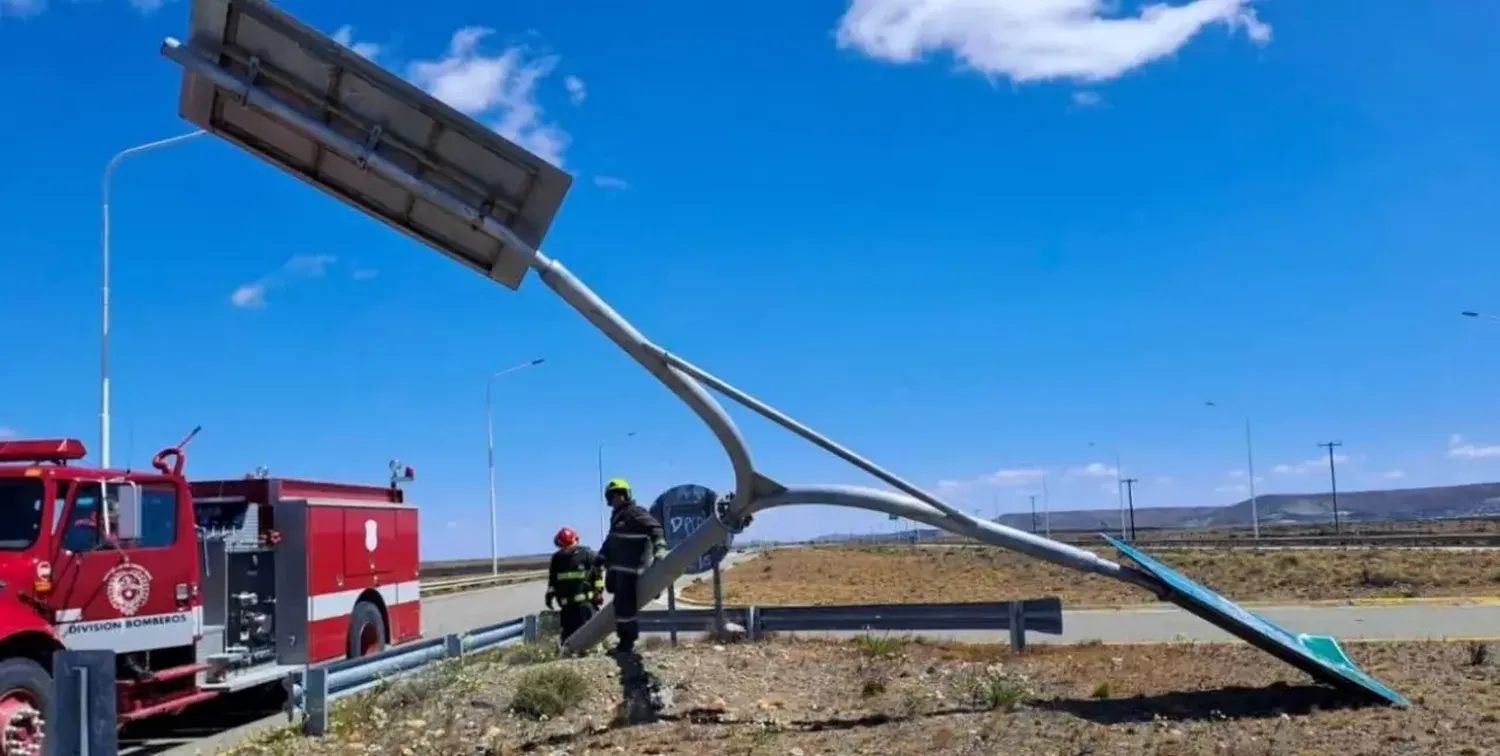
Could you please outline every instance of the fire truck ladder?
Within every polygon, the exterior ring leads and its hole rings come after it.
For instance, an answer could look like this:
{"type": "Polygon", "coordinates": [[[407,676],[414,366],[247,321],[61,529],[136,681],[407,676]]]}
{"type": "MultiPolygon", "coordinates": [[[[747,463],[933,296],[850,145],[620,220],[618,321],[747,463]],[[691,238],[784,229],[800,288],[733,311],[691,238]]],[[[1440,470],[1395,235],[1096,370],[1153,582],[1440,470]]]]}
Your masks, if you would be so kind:
{"type": "MultiPolygon", "coordinates": [[[[189,42],[166,39],[160,53],[184,68],[179,111],[184,118],[513,290],[530,271],[683,401],[707,424],[728,455],[735,475],[735,497],[724,515],[709,520],[641,576],[640,597],[651,598],[760,510],[799,504],[831,504],[893,514],[1082,572],[1108,576],[1148,590],[1300,668],[1327,684],[1391,704],[1406,705],[1404,697],[1360,671],[1330,637],[1295,634],[1268,622],[1119,541],[1110,540],[1135,566],[1125,566],[1084,550],[970,515],[652,342],[557,261],[538,249],[571,183],[572,177],[262,0],[192,0],[189,42]],[[846,486],[783,485],[757,471],[742,435],[708,388],[756,412],[895,488],[897,492],[846,486]]],[[[567,640],[569,648],[587,648],[603,640],[614,624],[612,603],[567,640]]]]}

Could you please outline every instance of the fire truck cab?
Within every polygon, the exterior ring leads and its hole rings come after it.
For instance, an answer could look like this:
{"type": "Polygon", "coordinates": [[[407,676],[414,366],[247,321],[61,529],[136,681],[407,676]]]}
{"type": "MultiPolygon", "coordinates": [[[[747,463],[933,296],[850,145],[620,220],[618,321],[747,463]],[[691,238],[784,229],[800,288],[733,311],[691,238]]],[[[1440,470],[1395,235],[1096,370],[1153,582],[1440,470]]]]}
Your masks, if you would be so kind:
{"type": "Polygon", "coordinates": [[[231,691],[280,682],[309,665],[377,652],[387,645],[420,638],[417,511],[406,503],[394,472],[390,486],[355,485],[253,476],[243,479],[189,482],[182,473],[186,454],[179,445],[156,454],[150,471],[90,469],[69,464],[85,458],[85,447],[76,439],[0,441],[0,756],[40,753],[53,652],[60,649],[112,649],[117,655],[118,712],[121,724],[182,709],[231,691]]]}

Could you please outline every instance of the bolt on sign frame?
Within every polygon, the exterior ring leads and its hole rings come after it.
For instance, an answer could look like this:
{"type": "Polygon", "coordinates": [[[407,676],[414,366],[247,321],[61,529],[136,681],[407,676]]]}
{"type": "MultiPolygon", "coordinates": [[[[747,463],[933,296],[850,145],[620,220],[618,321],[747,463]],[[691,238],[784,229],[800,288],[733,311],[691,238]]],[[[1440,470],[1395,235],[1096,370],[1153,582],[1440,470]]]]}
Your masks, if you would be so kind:
{"type": "MultiPolygon", "coordinates": [[[[757,512],[782,505],[819,504],[852,507],[896,515],[1079,571],[1109,576],[1144,588],[1300,668],[1321,682],[1390,704],[1405,705],[1407,700],[1359,670],[1328,636],[1299,635],[1279,628],[1119,541],[1112,544],[1137,566],[1122,565],[1084,550],[969,515],[652,342],[558,262],[538,250],[573,180],[569,175],[262,0],[192,0],[188,42],[165,39],[160,53],[181,66],[180,116],[503,285],[516,290],[530,271],[682,400],[708,425],[729,456],[735,476],[735,497],[724,518],[712,518],[642,575],[641,597],[653,597],[757,512]],[[756,412],[895,488],[896,492],[861,487],[783,485],[757,472],[739,429],[707,388],[756,412]]],[[[614,624],[612,603],[566,641],[570,648],[587,648],[603,640],[614,624]]]]}

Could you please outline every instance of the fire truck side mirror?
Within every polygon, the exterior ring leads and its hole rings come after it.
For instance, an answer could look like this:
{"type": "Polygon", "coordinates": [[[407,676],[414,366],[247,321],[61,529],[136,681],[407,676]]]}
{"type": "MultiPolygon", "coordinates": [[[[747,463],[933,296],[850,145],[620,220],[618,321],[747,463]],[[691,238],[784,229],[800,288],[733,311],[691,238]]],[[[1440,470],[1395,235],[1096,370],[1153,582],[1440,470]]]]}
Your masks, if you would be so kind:
{"type": "Polygon", "coordinates": [[[141,523],[141,495],[139,486],[131,481],[118,486],[116,509],[118,516],[117,538],[122,541],[133,541],[139,538],[141,523]]]}

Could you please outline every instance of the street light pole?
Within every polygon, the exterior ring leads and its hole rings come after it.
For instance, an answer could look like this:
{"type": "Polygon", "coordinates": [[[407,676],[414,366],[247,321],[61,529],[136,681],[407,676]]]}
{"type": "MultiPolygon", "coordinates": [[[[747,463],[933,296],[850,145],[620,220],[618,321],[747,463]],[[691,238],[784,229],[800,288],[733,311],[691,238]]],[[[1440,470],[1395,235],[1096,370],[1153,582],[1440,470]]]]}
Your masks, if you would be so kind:
{"type": "Polygon", "coordinates": [[[110,466],[110,415],[111,407],[109,350],[110,310],[110,278],[111,268],[110,245],[110,180],[117,165],[125,157],[178,143],[205,134],[203,129],[131,147],[117,153],[106,163],[101,182],[102,215],[101,238],[101,320],[100,343],[100,465],[107,470],[110,466]]]}
{"type": "Polygon", "coordinates": [[[1330,441],[1318,444],[1328,450],[1333,519],[1335,527],[1335,536],[1339,535],[1341,531],[1337,499],[1337,492],[1334,448],[1342,446],[1342,442],[1336,441],[1330,441]]]}
{"type": "MultiPolygon", "coordinates": [[[[1247,470],[1247,479],[1251,510],[1252,528],[1253,539],[1258,540],[1260,536],[1258,514],[1258,500],[1255,485],[1256,478],[1254,466],[1253,447],[1250,418],[1247,414],[1244,418],[1247,470]]],[[[1216,408],[1220,407],[1214,401],[1206,401],[1206,406],[1216,408]]]]}
{"type": "Polygon", "coordinates": [[[492,374],[486,382],[485,393],[485,408],[487,431],[487,456],[490,550],[493,575],[499,575],[498,562],[497,510],[494,447],[494,428],[492,390],[494,382],[502,376],[527,368],[540,365],[545,362],[545,358],[538,358],[519,364],[492,374]]]}
{"type": "MultiPolygon", "coordinates": [[[[604,485],[604,460],[603,453],[605,446],[605,442],[601,441],[598,445],[597,450],[597,466],[598,486],[596,490],[601,497],[603,495],[604,485]]],[[[601,510],[601,520],[600,543],[602,544],[608,533],[608,522],[606,510],[601,510]]],[[[624,434],[623,438],[630,438],[636,435],[636,431],[629,431],[624,434]]]]}
{"type": "Polygon", "coordinates": [[[1136,527],[1134,514],[1133,497],[1133,485],[1139,481],[1135,478],[1125,478],[1123,481],[1126,491],[1129,509],[1129,538],[1132,543],[1136,541],[1136,527]]]}
{"type": "MultiPolygon", "coordinates": [[[[1123,471],[1120,452],[1117,448],[1114,453],[1114,475],[1116,482],[1117,495],[1120,517],[1120,530],[1122,538],[1127,538],[1127,518],[1125,496],[1123,481],[1123,471]]],[[[1096,442],[1089,442],[1089,447],[1097,447],[1096,442]]]]}

